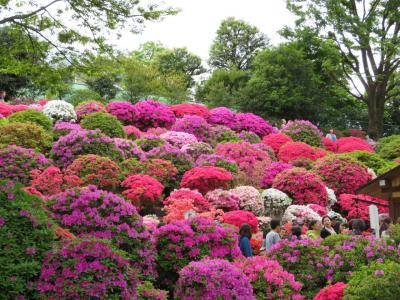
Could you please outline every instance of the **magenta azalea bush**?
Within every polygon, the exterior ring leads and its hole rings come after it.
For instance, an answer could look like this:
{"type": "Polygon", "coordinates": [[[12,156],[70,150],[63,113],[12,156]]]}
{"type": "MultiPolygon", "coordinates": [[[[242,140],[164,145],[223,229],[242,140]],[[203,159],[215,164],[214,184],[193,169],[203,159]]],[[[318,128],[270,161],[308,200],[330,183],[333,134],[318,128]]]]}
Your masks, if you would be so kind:
{"type": "Polygon", "coordinates": [[[225,211],[232,211],[237,210],[239,209],[239,205],[240,199],[233,191],[228,191],[220,189],[216,189],[216,190],[211,191],[206,194],[205,197],[213,207],[217,209],[221,209],[225,211]]]}
{"type": "Polygon", "coordinates": [[[101,102],[97,101],[87,101],[80,103],[76,108],[75,106],[75,111],[79,120],[88,115],[92,113],[99,112],[103,112],[105,111],[105,107],[104,106],[101,102]]]}
{"type": "Polygon", "coordinates": [[[210,134],[209,132],[210,130],[210,126],[205,119],[199,116],[190,115],[186,115],[182,118],[177,120],[173,126],[172,125],[172,130],[180,132],[183,132],[192,134],[200,141],[205,141],[209,138],[210,134]]]}
{"type": "Polygon", "coordinates": [[[154,259],[154,251],[152,237],[143,225],[142,219],[139,215],[135,207],[118,196],[112,193],[98,189],[96,186],[91,185],[83,188],[68,189],[64,192],[55,195],[50,198],[48,202],[48,207],[51,213],[52,218],[58,221],[60,225],[78,236],[88,236],[111,240],[115,246],[126,251],[132,264],[137,267],[146,275],[154,275],[153,265],[154,259]]]}
{"type": "Polygon", "coordinates": [[[179,279],[177,283],[177,287],[174,294],[175,299],[189,300],[194,299],[215,300],[219,299],[242,300],[253,300],[257,299],[253,295],[253,289],[249,280],[242,271],[228,261],[221,259],[205,259],[198,262],[192,262],[181,270],[179,273],[179,279]]]}
{"type": "Polygon", "coordinates": [[[128,139],[114,138],[114,143],[119,152],[122,159],[130,159],[132,158],[143,159],[145,158],[145,154],[138,145],[138,144],[128,139]]]}
{"type": "Polygon", "coordinates": [[[219,107],[217,108],[212,109],[209,111],[209,115],[207,119],[208,123],[215,125],[222,125],[227,127],[231,129],[235,129],[237,127],[236,120],[236,114],[229,109],[230,108],[223,107],[219,107]]]}
{"type": "Polygon", "coordinates": [[[176,119],[174,113],[172,109],[166,105],[153,100],[148,100],[144,101],[141,101],[135,104],[134,108],[136,112],[135,121],[134,125],[141,130],[146,130],[153,127],[159,127],[170,128],[174,124],[176,119]]]}
{"type": "Polygon", "coordinates": [[[119,120],[124,124],[127,125],[133,125],[133,123],[136,118],[136,110],[133,104],[132,104],[128,102],[110,102],[106,107],[106,111],[117,118],[119,120]]]}
{"type": "Polygon", "coordinates": [[[83,129],[82,128],[79,124],[67,122],[60,121],[62,122],[57,122],[53,127],[53,132],[55,139],[57,139],[62,136],[69,134],[71,131],[78,130],[78,131],[83,129]]]}
{"type": "Polygon", "coordinates": [[[261,137],[272,133],[273,129],[271,125],[262,118],[254,114],[250,113],[238,113],[236,116],[236,130],[239,131],[245,130],[256,134],[261,137]]]}
{"type": "Polygon", "coordinates": [[[293,168],[293,165],[289,164],[290,163],[278,162],[272,162],[271,164],[267,166],[264,170],[264,175],[261,183],[263,188],[270,188],[272,185],[274,178],[279,174],[285,170],[293,168]]]}

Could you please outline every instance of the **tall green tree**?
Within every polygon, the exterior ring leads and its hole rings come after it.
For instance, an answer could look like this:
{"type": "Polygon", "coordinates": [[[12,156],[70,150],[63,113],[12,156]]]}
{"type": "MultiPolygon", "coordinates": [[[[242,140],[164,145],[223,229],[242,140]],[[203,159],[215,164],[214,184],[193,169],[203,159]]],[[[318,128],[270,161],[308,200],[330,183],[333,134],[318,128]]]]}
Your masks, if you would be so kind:
{"type": "Polygon", "coordinates": [[[141,61],[146,63],[150,63],[154,61],[155,57],[160,53],[166,50],[168,50],[159,42],[149,41],[140,45],[139,49],[133,51],[133,56],[137,59],[141,61]]]}
{"type": "Polygon", "coordinates": [[[367,104],[369,121],[368,132],[375,139],[382,134],[385,104],[398,94],[393,83],[393,77],[400,64],[400,2],[396,0],[322,0],[288,0],[288,8],[299,17],[296,25],[312,26],[319,31],[321,36],[330,39],[335,42],[343,58],[341,65],[351,85],[348,90],[353,96],[367,104]]]}
{"type": "Polygon", "coordinates": [[[226,69],[235,68],[239,70],[247,70],[250,66],[252,60],[258,52],[266,47],[268,43],[267,37],[255,27],[243,21],[232,18],[228,18],[221,23],[211,47],[209,56],[209,64],[214,68],[224,68],[226,69]]]}

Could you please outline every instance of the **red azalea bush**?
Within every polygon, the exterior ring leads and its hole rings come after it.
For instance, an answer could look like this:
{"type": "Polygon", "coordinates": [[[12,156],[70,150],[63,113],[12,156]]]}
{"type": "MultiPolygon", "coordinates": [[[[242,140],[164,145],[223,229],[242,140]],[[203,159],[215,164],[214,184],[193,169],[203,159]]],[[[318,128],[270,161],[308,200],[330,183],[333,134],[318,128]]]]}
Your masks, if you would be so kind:
{"type": "Polygon", "coordinates": [[[140,207],[144,207],[152,204],[160,200],[164,187],[161,183],[152,177],[147,175],[143,175],[130,175],[122,182],[121,186],[127,189],[122,192],[133,204],[140,207]]]}
{"type": "Polygon", "coordinates": [[[146,130],[153,127],[160,127],[169,128],[175,123],[176,119],[174,113],[171,108],[166,105],[153,100],[148,100],[144,101],[140,101],[134,105],[136,111],[135,126],[142,130],[146,130]]]}
{"type": "Polygon", "coordinates": [[[185,215],[188,211],[192,211],[196,213],[199,213],[203,211],[193,203],[195,202],[191,199],[179,199],[179,201],[174,201],[169,204],[170,205],[165,206],[164,210],[166,214],[163,218],[164,223],[169,223],[173,221],[185,219],[185,215]]]}
{"type": "Polygon", "coordinates": [[[127,125],[132,125],[137,116],[137,113],[134,105],[129,102],[110,102],[106,107],[106,111],[117,118],[119,120],[124,124],[127,125]]]}
{"type": "Polygon", "coordinates": [[[206,256],[213,258],[221,258],[231,260],[242,256],[238,244],[238,238],[236,233],[230,228],[226,228],[213,222],[215,221],[198,217],[184,220],[174,221],[166,225],[160,227],[156,233],[157,245],[159,277],[164,284],[169,285],[174,284],[178,277],[178,272],[192,261],[196,261],[200,260],[206,256]]]}
{"type": "Polygon", "coordinates": [[[317,204],[326,207],[328,204],[328,195],[324,184],[320,177],[311,172],[305,170],[300,168],[292,168],[284,171],[274,178],[273,182],[272,187],[286,193],[289,197],[293,199],[293,204],[296,205],[317,204]]]}
{"type": "Polygon", "coordinates": [[[184,188],[176,190],[174,190],[163,202],[163,204],[167,206],[170,205],[175,202],[180,202],[181,200],[188,199],[193,200],[193,205],[199,209],[201,211],[205,211],[210,209],[210,204],[208,200],[206,200],[202,194],[197,191],[192,190],[184,188]]]}
{"type": "Polygon", "coordinates": [[[79,120],[83,118],[83,117],[92,113],[99,112],[103,112],[106,110],[105,109],[104,105],[101,103],[102,102],[90,100],[92,101],[86,101],[81,103],[77,106],[75,107],[75,111],[79,120]]]}
{"type": "Polygon", "coordinates": [[[12,111],[13,113],[23,111],[29,109],[29,106],[24,104],[16,104],[18,105],[13,105],[12,107],[12,111]]]}
{"type": "Polygon", "coordinates": [[[209,111],[207,107],[202,105],[196,104],[184,103],[182,104],[172,105],[171,108],[177,118],[181,118],[185,115],[194,115],[199,116],[205,118],[207,118],[209,114],[209,111]]]}
{"type": "Polygon", "coordinates": [[[325,148],[329,151],[336,153],[338,151],[338,147],[337,142],[335,142],[328,138],[323,138],[323,143],[325,148]]]}
{"type": "Polygon", "coordinates": [[[233,192],[220,189],[216,189],[216,190],[211,191],[206,194],[206,198],[214,208],[221,209],[225,211],[239,210],[239,206],[240,198],[233,192]]]}
{"type": "Polygon", "coordinates": [[[285,144],[289,142],[293,142],[292,138],[284,134],[278,133],[272,133],[274,134],[270,134],[263,137],[262,142],[263,143],[269,146],[274,150],[275,154],[278,154],[281,147],[285,144]]]}
{"type": "Polygon", "coordinates": [[[123,126],[124,131],[128,139],[135,140],[141,138],[143,134],[139,129],[134,126],[130,125],[126,125],[128,126],[123,126]]]}
{"type": "Polygon", "coordinates": [[[219,188],[228,188],[229,184],[232,179],[232,174],[224,169],[218,167],[208,166],[203,166],[201,167],[196,167],[188,171],[184,174],[180,184],[181,187],[184,188],[196,189],[203,194],[205,194],[209,191],[219,188]]]}
{"type": "Polygon", "coordinates": [[[43,262],[38,286],[38,290],[45,299],[122,299],[129,300],[138,298],[137,289],[139,282],[139,277],[136,271],[129,265],[129,261],[118,252],[113,249],[110,244],[102,240],[87,240],[65,241],[58,247],[47,254],[43,262]]]}
{"type": "Polygon", "coordinates": [[[3,117],[7,117],[13,113],[13,111],[12,106],[7,104],[8,103],[0,102],[0,115],[5,116],[3,117]]]}
{"type": "Polygon", "coordinates": [[[252,113],[240,113],[236,114],[236,129],[238,132],[242,131],[242,130],[251,132],[256,134],[261,137],[269,134],[273,132],[273,129],[271,125],[266,121],[262,118],[252,113]]]}
{"type": "Polygon", "coordinates": [[[71,165],[69,165],[65,171],[65,175],[70,176],[76,176],[81,179],[83,185],[87,185],[92,184],[102,189],[115,190],[117,186],[121,183],[122,176],[121,175],[122,171],[118,164],[108,158],[92,154],[86,154],[88,155],[83,155],[74,160],[71,165]]]}
{"type": "Polygon", "coordinates": [[[328,212],[326,208],[316,204],[310,204],[306,206],[310,208],[317,213],[322,217],[328,214],[328,212]]]}
{"type": "Polygon", "coordinates": [[[238,229],[244,223],[246,223],[250,225],[253,233],[256,233],[258,230],[258,220],[256,216],[251,212],[247,211],[238,210],[234,211],[226,212],[223,217],[223,221],[224,223],[233,225],[237,227],[238,229]]]}
{"type": "Polygon", "coordinates": [[[388,205],[387,201],[379,198],[372,197],[367,195],[359,194],[356,195],[352,194],[341,194],[339,197],[338,203],[340,207],[343,214],[349,219],[360,218],[369,221],[369,205],[372,205],[355,199],[365,200],[376,204],[378,208],[379,213],[389,213],[388,205]]]}
{"type": "Polygon", "coordinates": [[[302,287],[302,284],[296,281],[294,275],[283,269],[279,262],[271,260],[264,256],[254,256],[235,262],[234,265],[244,272],[245,275],[249,278],[253,288],[253,293],[258,300],[284,300],[288,299],[299,300],[304,299],[300,292],[302,287]]]}
{"type": "Polygon", "coordinates": [[[349,193],[354,193],[356,189],[367,183],[371,178],[366,169],[353,159],[345,157],[329,156],[330,157],[323,158],[317,161],[312,170],[314,173],[319,175],[327,186],[335,191],[336,194],[349,193]]]}
{"type": "Polygon", "coordinates": [[[342,300],[343,294],[345,289],[347,285],[346,284],[342,282],[338,282],[338,283],[332,285],[328,285],[328,286],[320,290],[317,295],[312,299],[314,300],[342,300]]]}
{"type": "Polygon", "coordinates": [[[267,166],[264,170],[264,175],[262,181],[262,188],[270,188],[272,185],[274,178],[283,171],[289,169],[293,168],[293,165],[291,164],[286,163],[282,162],[272,162],[271,164],[267,166]]]}
{"type": "Polygon", "coordinates": [[[337,143],[338,148],[337,152],[340,153],[350,152],[357,151],[362,151],[375,152],[374,148],[367,142],[364,140],[360,138],[354,137],[346,137],[342,138],[339,138],[336,143],[337,143]]]}
{"type": "Polygon", "coordinates": [[[318,156],[317,153],[314,148],[302,142],[288,142],[281,147],[279,152],[278,155],[279,159],[283,161],[284,162],[289,162],[294,161],[301,158],[305,159],[309,159],[313,161],[317,160],[318,156]]]}
{"type": "Polygon", "coordinates": [[[209,111],[209,115],[207,119],[209,123],[209,124],[218,125],[222,125],[227,127],[231,129],[235,129],[237,127],[236,122],[236,114],[228,108],[224,107],[219,107],[212,109],[209,111]]]}
{"type": "Polygon", "coordinates": [[[177,120],[173,126],[172,126],[171,130],[181,132],[189,133],[194,135],[198,140],[199,141],[206,141],[210,136],[210,132],[209,132],[211,127],[203,117],[195,116],[191,115],[187,115],[182,118],[177,120]]]}

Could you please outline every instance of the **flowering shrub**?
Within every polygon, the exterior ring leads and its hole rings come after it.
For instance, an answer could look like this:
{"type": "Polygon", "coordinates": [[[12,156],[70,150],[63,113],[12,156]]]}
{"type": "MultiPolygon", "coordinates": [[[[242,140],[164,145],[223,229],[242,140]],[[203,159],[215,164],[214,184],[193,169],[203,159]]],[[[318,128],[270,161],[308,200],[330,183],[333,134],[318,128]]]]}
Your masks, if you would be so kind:
{"type": "Polygon", "coordinates": [[[196,189],[203,194],[205,194],[209,191],[219,188],[228,188],[229,184],[232,179],[232,174],[229,172],[221,168],[209,166],[205,166],[201,167],[196,167],[188,171],[184,174],[179,187],[185,188],[196,189]]]}
{"type": "Polygon", "coordinates": [[[195,163],[196,166],[210,166],[219,167],[224,169],[232,173],[237,173],[238,169],[237,165],[235,161],[225,157],[221,155],[213,154],[206,154],[205,156],[204,154],[199,156],[195,163]]]}
{"type": "Polygon", "coordinates": [[[28,109],[30,109],[38,111],[42,111],[43,109],[43,108],[40,104],[34,103],[35,104],[30,104],[28,107],[28,109]]]}
{"type": "Polygon", "coordinates": [[[235,129],[237,127],[236,120],[236,114],[229,109],[230,108],[222,107],[219,107],[212,109],[209,111],[209,115],[207,119],[209,123],[209,124],[218,125],[222,125],[227,127],[231,129],[235,129]]]}
{"type": "Polygon", "coordinates": [[[107,157],[115,161],[119,161],[121,159],[121,155],[114,143],[113,139],[104,135],[98,130],[82,130],[80,131],[71,131],[68,135],[60,137],[54,144],[51,152],[51,156],[59,167],[60,166],[66,167],[74,161],[79,155],[88,154],[94,154],[107,157]]]}
{"type": "Polygon", "coordinates": [[[151,236],[145,229],[143,225],[142,220],[134,206],[116,195],[99,189],[95,186],[91,185],[84,188],[69,189],[62,193],[57,194],[50,198],[48,202],[48,207],[51,212],[52,218],[58,221],[60,225],[69,230],[78,236],[91,236],[96,238],[109,239],[118,247],[126,251],[131,262],[135,266],[140,268],[145,275],[152,275],[154,256],[151,236]]]}
{"type": "Polygon", "coordinates": [[[227,224],[230,224],[235,226],[239,229],[242,224],[246,223],[250,225],[253,233],[256,233],[258,230],[258,220],[257,218],[252,212],[240,210],[235,210],[237,211],[230,211],[225,213],[223,217],[223,222],[227,224]]]}
{"type": "Polygon", "coordinates": [[[25,110],[29,109],[29,106],[24,104],[16,104],[12,106],[12,109],[13,113],[20,112],[24,111],[25,110]]]}
{"type": "Polygon", "coordinates": [[[305,298],[300,293],[302,284],[296,281],[294,275],[284,270],[278,262],[261,256],[255,256],[240,260],[234,263],[236,267],[243,271],[245,275],[249,278],[255,292],[253,292],[257,299],[262,300],[266,299],[273,300],[282,300],[287,299],[300,300],[305,298]]]}
{"type": "Polygon", "coordinates": [[[68,135],[71,131],[76,130],[82,130],[81,126],[79,124],[67,122],[64,122],[60,121],[62,122],[57,122],[53,127],[53,131],[54,139],[56,140],[60,137],[66,135],[68,135]]]}
{"type": "Polygon", "coordinates": [[[280,215],[284,212],[286,208],[292,204],[292,200],[289,196],[282,192],[276,189],[272,188],[264,190],[261,194],[261,195],[265,209],[266,214],[269,215],[279,216],[280,215]]]}
{"type": "Polygon", "coordinates": [[[42,170],[46,168],[49,164],[49,162],[44,155],[38,153],[31,149],[25,149],[25,148],[13,145],[11,145],[4,148],[0,148],[0,181],[5,179],[26,184],[30,181],[30,171],[35,169],[42,170]]]}
{"type": "Polygon", "coordinates": [[[338,282],[338,283],[332,285],[328,285],[328,286],[320,290],[317,295],[312,299],[314,300],[328,300],[326,299],[333,300],[342,300],[343,294],[346,287],[346,284],[342,282],[338,282]]]}
{"type": "Polygon", "coordinates": [[[164,223],[169,223],[173,221],[185,219],[185,215],[188,211],[192,211],[196,213],[198,213],[202,210],[195,206],[193,199],[181,199],[178,201],[174,201],[169,204],[170,205],[165,206],[164,210],[166,214],[163,218],[164,223]]]}
{"type": "Polygon", "coordinates": [[[0,272],[0,281],[1,297],[4,299],[33,299],[37,298],[36,281],[39,275],[42,261],[45,252],[52,248],[52,244],[55,238],[54,231],[43,209],[43,202],[38,198],[22,191],[19,184],[15,186],[12,182],[0,182],[0,247],[1,251],[0,260],[1,265],[0,272]]]}
{"type": "Polygon", "coordinates": [[[179,273],[179,279],[177,283],[177,287],[174,294],[175,298],[184,300],[197,299],[213,300],[214,299],[233,299],[254,300],[253,289],[249,280],[243,272],[226,260],[218,259],[210,260],[208,258],[198,262],[192,262],[181,270],[179,273]]]}
{"type": "Polygon", "coordinates": [[[85,116],[80,123],[81,127],[88,130],[93,130],[98,129],[107,136],[114,137],[125,138],[125,133],[121,124],[116,117],[110,114],[103,112],[96,112],[85,116]]]}
{"type": "Polygon", "coordinates": [[[139,159],[144,159],[145,155],[145,154],[136,143],[130,140],[118,138],[114,138],[114,143],[119,152],[121,157],[124,159],[136,158],[139,159]]]}
{"type": "Polygon", "coordinates": [[[329,151],[336,153],[338,151],[338,147],[337,142],[335,142],[328,138],[323,138],[323,143],[325,148],[329,151]]]}
{"type": "Polygon", "coordinates": [[[134,125],[140,129],[145,130],[152,127],[162,127],[169,128],[175,123],[176,119],[174,113],[171,108],[166,105],[153,100],[148,100],[144,101],[141,101],[135,104],[134,107],[136,111],[135,123],[134,125]]]}
{"type": "Polygon", "coordinates": [[[269,146],[274,150],[275,154],[278,154],[281,147],[285,144],[289,142],[293,142],[293,139],[285,134],[278,133],[276,134],[270,134],[263,137],[262,142],[263,143],[269,146]]]}
{"type": "Polygon", "coordinates": [[[237,131],[241,131],[243,130],[251,132],[256,134],[261,137],[270,134],[273,130],[271,125],[262,118],[252,113],[240,113],[236,114],[236,127],[237,131]]]}
{"type": "Polygon", "coordinates": [[[225,126],[220,125],[216,125],[211,127],[209,132],[210,136],[209,141],[211,144],[215,146],[221,143],[230,142],[239,142],[243,140],[231,129],[225,126]]]}
{"type": "Polygon", "coordinates": [[[61,100],[52,100],[45,104],[42,111],[44,114],[55,122],[58,121],[75,121],[77,120],[77,116],[74,109],[73,105],[65,101],[61,100]]]}
{"type": "Polygon", "coordinates": [[[357,194],[359,195],[347,194],[340,194],[338,203],[340,207],[342,212],[346,215],[348,219],[359,218],[369,221],[369,204],[361,201],[357,201],[356,199],[366,200],[377,204],[378,210],[381,213],[388,213],[388,205],[387,201],[382,199],[376,198],[367,195],[357,194]]]}
{"type": "Polygon", "coordinates": [[[314,210],[307,206],[301,205],[290,205],[285,211],[283,215],[282,220],[284,223],[296,220],[299,221],[307,222],[313,220],[321,221],[321,216],[316,212],[314,210]]]}
{"type": "Polygon", "coordinates": [[[390,136],[383,138],[381,138],[378,142],[378,153],[383,159],[392,160],[398,160],[400,157],[400,135],[392,135],[394,136],[390,136]]]}
{"type": "Polygon", "coordinates": [[[38,288],[43,297],[51,299],[88,299],[103,298],[110,299],[115,298],[128,300],[131,299],[137,299],[137,288],[139,281],[137,272],[129,266],[129,261],[123,256],[121,252],[117,252],[105,241],[93,239],[94,240],[80,240],[63,242],[60,246],[47,254],[43,264],[40,278],[38,288]]]}
{"type": "Polygon", "coordinates": [[[251,212],[258,216],[259,216],[263,215],[264,211],[264,205],[263,200],[260,194],[257,189],[251,186],[239,186],[229,191],[232,193],[239,198],[239,205],[240,209],[251,212]]]}
{"type": "Polygon", "coordinates": [[[294,167],[290,164],[282,162],[273,162],[265,168],[264,172],[264,176],[261,183],[263,188],[268,188],[272,186],[273,181],[275,177],[283,171],[289,169],[293,168],[294,167]]]}
{"type": "Polygon", "coordinates": [[[215,189],[217,190],[210,191],[206,194],[206,198],[213,207],[227,211],[238,210],[239,208],[239,204],[240,198],[233,192],[220,189],[215,189]]]}
{"type": "Polygon", "coordinates": [[[172,131],[168,131],[160,135],[160,139],[161,138],[168,142],[172,145],[177,147],[180,148],[185,145],[191,144],[192,143],[197,142],[197,138],[192,134],[184,132],[172,131]]]}
{"type": "Polygon", "coordinates": [[[286,170],[277,175],[273,181],[272,187],[286,193],[289,197],[293,199],[293,204],[301,205],[312,204],[317,204],[321,206],[328,206],[328,195],[325,186],[322,181],[318,176],[313,173],[304,170],[299,168],[295,168],[286,170]]]}
{"type": "Polygon", "coordinates": [[[201,218],[192,218],[185,220],[174,221],[169,224],[160,227],[156,234],[157,240],[158,264],[160,279],[166,284],[171,283],[175,283],[178,276],[178,272],[192,261],[200,260],[206,256],[213,258],[221,258],[231,260],[241,256],[240,250],[238,247],[238,237],[232,229],[223,227],[214,223],[212,220],[201,218]]]}
{"type": "Polygon", "coordinates": [[[298,141],[303,142],[311,146],[318,147],[322,147],[322,133],[315,125],[310,122],[306,120],[295,120],[293,121],[288,121],[286,125],[281,129],[281,133],[285,134],[291,137],[294,141],[298,141]]]}
{"type": "Polygon", "coordinates": [[[295,161],[299,159],[308,159],[312,161],[314,161],[318,159],[318,157],[317,153],[314,148],[302,142],[288,142],[281,147],[279,152],[278,155],[279,159],[285,162],[290,162],[295,161]]]}
{"type": "Polygon", "coordinates": [[[160,199],[164,186],[159,182],[155,179],[147,175],[137,174],[139,175],[130,175],[122,182],[121,186],[127,189],[122,192],[123,196],[124,195],[133,203],[137,206],[142,208],[148,205],[148,204],[157,202],[160,199]]]}
{"type": "Polygon", "coordinates": [[[182,103],[184,104],[179,104],[171,106],[171,108],[177,118],[180,118],[186,115],[194,115],[199,116],[205,118],[209,115],[209,111],[207,107],[202,105],[196,104],[182,103]]]}
{"type": "Polygon", "coordinates": [[[184,189],[180,189],[172,191],[168,198],[167,198],[163,201],[164,205],[168,206],[175,202],[179,202],[185,199],[193,200],[193,205],[198,208],[199,211],[205,211],[210,209],[210,203],[204,198],[202,194],[197,191],[195,191],[188,189],[182,188],[184,189]]]}
{"type": "MultiPolygon", "coordinates": [[[[147,136],[140,138],[135,141],[144,152],[148,152],[158,147],[160,147],[167,144],[166,143],[161,137],[160,137],[152,135],[147,135],[147,136]]],[[[170,147],[172,147],[173,146],[168,143],[167,145],[170,147]]]]}
{"type": "Polygon", "coordinates": [[[335,156],[330,156],[325,158],[319,159],[311,171],[319,175],[328,187],[334,190],[336,194],[347,193],[354,193],[356,189],[363,185],[367,183],[371,178],[366,169],[359,164],[355,161],[350,158],[347,158],[335,156]]]}
{"type": "Polygon", "coordinates": [[[145,135],[146,136],[159,136],[164,133],[168,131],[166,128],[157,127],[155,128],[150,128],[146,130],[145,135]]]}
{"type": "Polygon", "coordinates": [[[117,163],[106,157],[102,157],[97,155],[90,154],[80,156],[75,160],[66,168],[65,175],[70,176],[76,176],[81,179],[83,185],[87,185],[91,184],[95,185],[101,189],[115,190],[117,186],[121,183],[121,169],[117,163]]]}
{"type": "Polygon", "coordinates": [[[128,102],[112,102],[108,104],[107,103],[106,110],[107,112],[114,116],[125,125],[133,125],[134,121],[136,120],[136,116],[137,114],[136,109],[134,105],[128,102]]]}
{"type": "Polygon", "coordinates": [[[172,130],[180,132],[184,132],[192,134],[200,141],[206,141],[210,135],[209,133],[210,129],[210,126],[204,118],[197,116],[187,115],[182,118],[177,120],[173,126],[172,125],[172,130]]]}
{"type": "Polygon", "coordinates": [[[387,262],[385,263],[375,263],[370,266],[366,266],[359,271],[353,273],[344,292],[343,300],[356,299],[396,299],[400,293],[400,287],[398,283],[400,264],[393,262],[387,262]]]}
{"type": "Polygon", "coordinates": [[[203,142],[195,142],[188,144],[184,145],[181,149],[181,151],[191,156],[193,160],[197,160],[200,156],[204,155],[208,155],[212,153],[213,152],[213,148],[208,144],[203,142]]]}
{"type": "Polygon", "coordinates": [[[317,213],[322,217],[326,215],[327,215],[328,212],[326,208],[316,204],[309,204],[306,206],[310,208],[317,213]]]}
{"type": "Polygon", "coordinates": [[[126,126],[123,126],[123,129],[128,139],[135,140],[141,138],[141,137],[143,134],[139,129],[134,126],[130,125],[126,126]]]}
{"type": "Polygon", "coordinates": [[[2,117],[7,117],[13,113],[12,106],[9,105],[9,104],[2,102],[0,102],[0,115],[4,116],[2,117]]]}
{"type": "Polygon", "coordinates": [[[337,140],[337,144],[338,148],[337,152],[340,153],[350,152],[357,151],[362,151],[375,152],[372,146],[369,144],[363,139],[358,138],[354,137],[345,137],[337,140]]]}
{"type": "Polygon", "coordinates": [[[145,281],[139,285],[137,290],[139,295],[139,299],[154,300],[168,300],[168,292],[166,291],[154,288],[153,283],[149,281],[145,281]]]}
{"type": "Polygon", "coordinates": [[[261,142],[261,141],[260,137],[256,134],[252,132],[246,131],[242,131],[238,133],[238,137],[242,139],[244,141],[248,142],[252,144],[256,144],[261,142]]]}
{"type": "Polygon", "coordinates": [[[75,111],[77,115],[77,118],[80,120],[87,115],[97,112],[103,112],[105,111],[105,107],[104,106],[101,102],[97,101],[89,100],[90,101],[85,101],[80,103],[79,105],[75,107],[75,111]]]}
{"type": "Polygon", "coordinates": [[[40,126],[44,128],[44,129],[48,131],[51,130],[52,126],[52,120],[46,116],[41,112],[34,110],[30,109],[22,111],[13,114],[8,118],[10,122],[26,123],[30,122],[40,126]]]}
{"type": "Polygon", "coordinates": [[[38,125],[31,123],[22,123],[14,122],[6,124],[0,126],[0,146],[17,145],[26,148],[30,148],[35,149],[39,151],[44,152],[50,148],[52,141],[52,137],[48,134],[44,128],[38,125]]]}

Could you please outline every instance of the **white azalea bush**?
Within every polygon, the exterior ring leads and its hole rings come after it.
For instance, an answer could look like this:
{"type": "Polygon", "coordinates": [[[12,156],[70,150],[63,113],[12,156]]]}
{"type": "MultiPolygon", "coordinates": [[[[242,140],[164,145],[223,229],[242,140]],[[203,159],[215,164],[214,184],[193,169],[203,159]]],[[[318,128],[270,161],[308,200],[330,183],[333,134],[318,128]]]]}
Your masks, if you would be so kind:
{"type": "Polygon", "coordinates": [[[44,107],[42,112],[48,117],[52,119],[54,122],[59,121],[74,122],[77,120],[77,116],[74,109],[73,105],[63,100],[52,100],[47,103],[44,107]]]}
{"type": "Polygon", "coordinates": [[[331,188],[326,187],[326,189],[328,196],[328,207],[332,207],[337,201],[337,198],[335,194],[334,190],[330,189],[331,188]]]}
{"type": "Polygon", "coordinates": [[[321,217],[319,214],[309,207],[301,205],[290,205],[285,211],[284,216],[283,214],[282,221],[283,223],[290,222],[296,220],[300,220],[306,223],[312,220],[314,220],[321,221],[321,217]]]}
{"type": "Polygon", "coordinates": [[[260,216],[264,215],[264,207],[263,200],[261,196],[261,195],[257,189],[251,186],[239,186],[235,188],[230,190],[235,196],[239,197],[239,206],[241,210],[244,210],[249,211],[256,215],[256,216],[260,216]]]}
{"type": "Polygon", "coordinates": [[[291,205],[293,200],[285,193],[277,189],[271,188],[265,190],[261,193],[261,197],[262,197],[265,209],[267,215],[273,215],[277,216],[281,214],[289,205],[291,205]]]}

